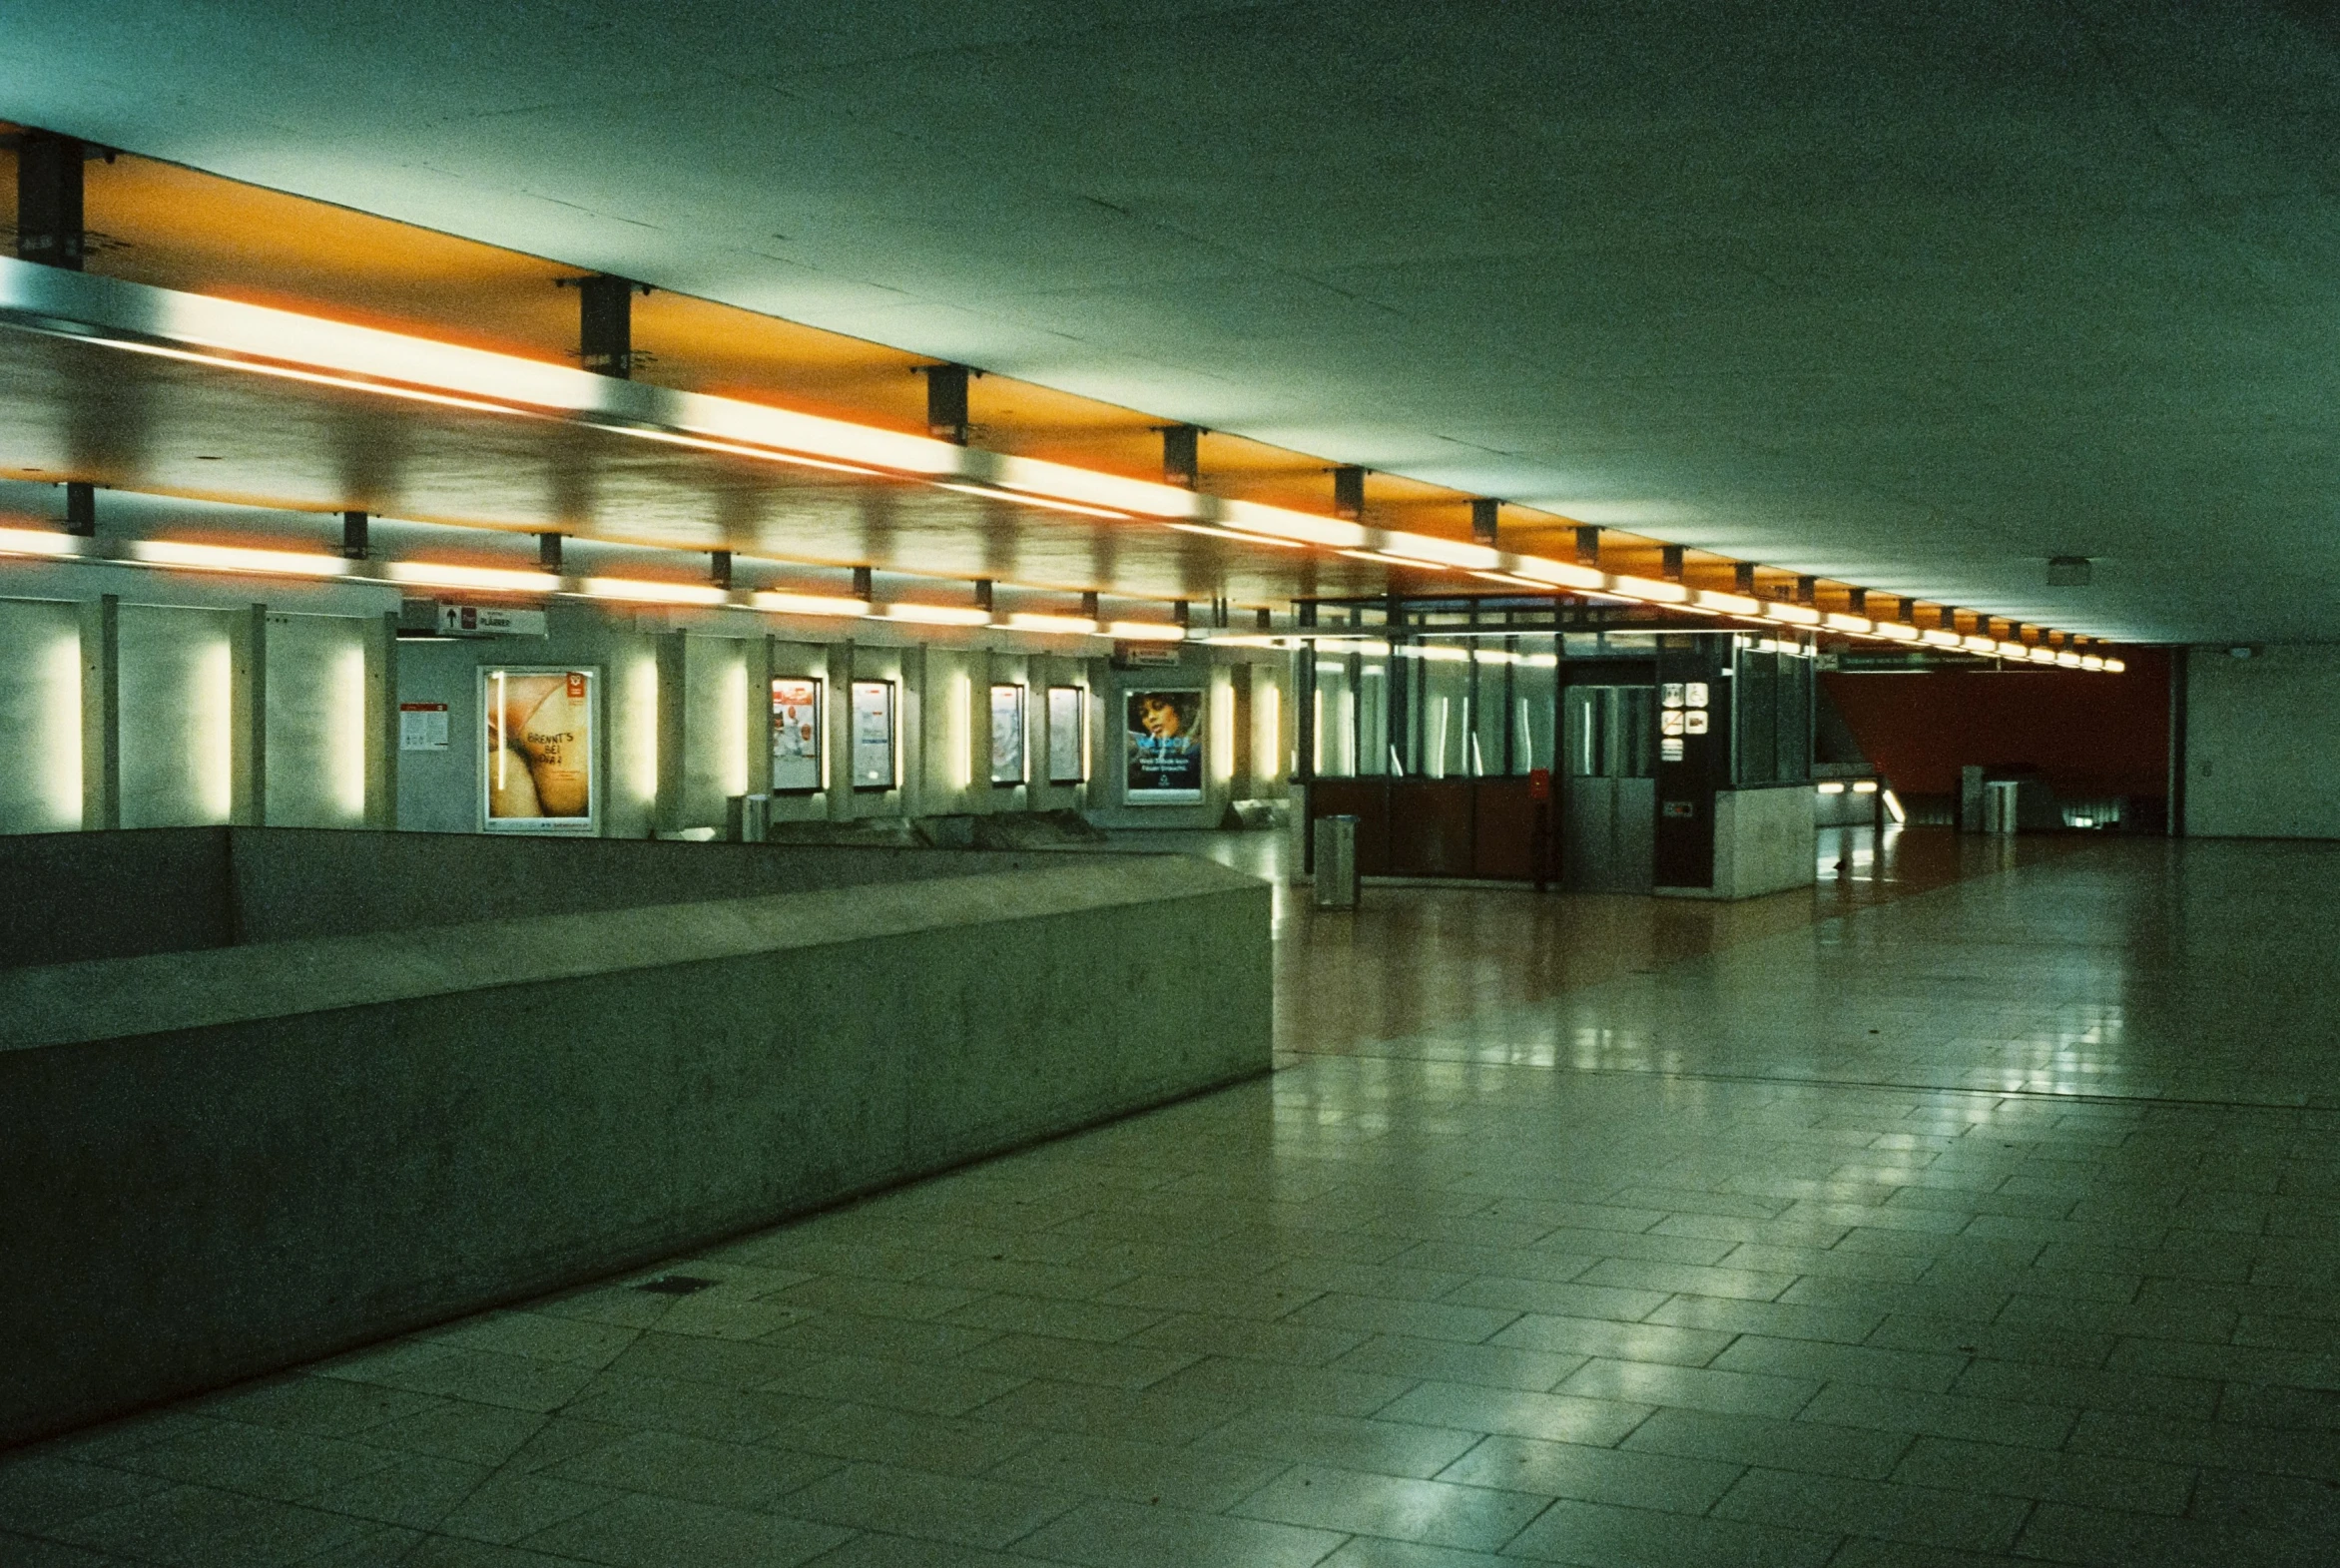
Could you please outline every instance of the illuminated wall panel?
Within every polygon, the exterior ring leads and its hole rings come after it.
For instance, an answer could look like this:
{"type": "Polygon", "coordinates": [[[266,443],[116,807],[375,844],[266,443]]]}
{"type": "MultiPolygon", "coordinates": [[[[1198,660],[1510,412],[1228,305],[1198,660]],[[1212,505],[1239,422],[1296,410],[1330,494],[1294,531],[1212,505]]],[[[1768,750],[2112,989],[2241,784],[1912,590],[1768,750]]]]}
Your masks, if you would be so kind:
{"type": "Polygon", "coordinates": [[[29,601],[0,601],[0,832],[36,832],[75,829],[82,824],[78,608],[70,604],[29,601]]]}
{"type": "Polygon", "coordinates": [[[267,823],[280,826],[354,827],[363,824],[365,743],[363,623],[351,618],[302,615],[271,615],[267,623],[267,823]]]}
{"type": "Polygon", "coordinates": [[[227,615],[211,611],[127,605],[121,611],[120,731],[123,827],[205,825],[228,821],[231,802],[231,649],[227,615]]]}

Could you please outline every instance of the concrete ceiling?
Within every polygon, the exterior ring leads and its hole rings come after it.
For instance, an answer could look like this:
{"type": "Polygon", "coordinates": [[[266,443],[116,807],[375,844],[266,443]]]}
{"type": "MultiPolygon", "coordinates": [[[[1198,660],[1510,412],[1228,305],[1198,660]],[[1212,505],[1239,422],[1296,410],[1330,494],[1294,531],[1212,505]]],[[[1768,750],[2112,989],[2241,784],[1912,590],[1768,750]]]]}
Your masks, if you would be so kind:
{"type": "Polygon", "coordinates": [[[2321,637],[2340,560],[2340,47],[2321,7],[2276,5],[1418,4],[828,4],[397,0],[85,0],[12,10],[0,26],[0,116],[1289,446],[1795,569],[2114,637],[2218,641],[2321,637]],[[2094,556],[2090,588],[2048,589],[2047,556],[2094,556]]]}

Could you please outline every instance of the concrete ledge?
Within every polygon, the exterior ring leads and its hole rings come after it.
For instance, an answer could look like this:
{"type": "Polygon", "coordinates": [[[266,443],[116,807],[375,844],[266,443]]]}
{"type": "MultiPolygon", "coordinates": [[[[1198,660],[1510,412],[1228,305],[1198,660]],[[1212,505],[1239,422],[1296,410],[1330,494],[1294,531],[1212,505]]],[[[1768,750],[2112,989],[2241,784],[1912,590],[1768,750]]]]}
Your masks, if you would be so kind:
{"type": "Polygon", "coordinates": [[[1182,857],[1085,855],[1022,871],[47,965],[0,976],[0,1177],[10,1196],[10,1267],[0,1278],[0,1322],[14,1371],[0,1386],[0,1440],[23,1440],[592,1277],[1022,1143],[1266,1071],[1270,1058],[1269,888],[1225,869],[1182,857]]]}

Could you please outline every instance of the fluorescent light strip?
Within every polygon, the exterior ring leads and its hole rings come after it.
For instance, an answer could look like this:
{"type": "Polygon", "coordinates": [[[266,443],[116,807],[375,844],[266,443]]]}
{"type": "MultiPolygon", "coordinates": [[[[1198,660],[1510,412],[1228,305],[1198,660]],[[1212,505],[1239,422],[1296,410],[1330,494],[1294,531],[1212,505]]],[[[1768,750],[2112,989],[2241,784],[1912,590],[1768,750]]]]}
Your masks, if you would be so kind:
{"type": "Polygon", "coordinates": [[[1761,601],[1732,593],[1707,590],[1692,590],[1690,597],[1692,605],[1718,613],[1759,618],[1762,612],[1761,601]]]}
{"type": "Polygon", "coordinates": [[[1830,629],[1861,635],[1872,633],[1875,624],[1866,618],[1838,612],[1827,612],[1823,618],[1823,624],[1830,629]]]}
{"type": "Polygon", "coordinates": [[[1909,643],[1921,640],[1923,635],[1918,629],[1897,623],[1881,622],[1874,627],[1874,636],[1901,643],[1909,643]]]}
{"type": "Polygon", "coordinates": [[[2085,655],[2080,658],[2080,665],[2083,670],[2099,672],[2105,668],[2105,662],[2100,656],[2085,655]]]}
{"type": "Polygon", "coordinates": [[[903,601],[887,605],[879,618],[922,624],[969,627],[990,625],[992,613],[977,607],[940,605],[903,601]]]}
{"type": "Polygon", "coordinates": [[[1175,624],[1146,622],[1114,621],[1106,628],[1107,635],[1119,640],[1132,641],[1184,641],[1187,635],[1187,629],[1175,624]]]}
{"type": "Polygon", "coordinates": [[[1969,651],[1985,654],[1997,653],[1999,646],[1995,640],[1986,636],[1976,635],[1962,637],[1960,645],[1969,651]]]}
{"type": "Polygon", "coordinates": [[[760,591],[753,595],[753,603],[759,610],[803,616],[857,618],[868,616],[872,608],[868,601],[854,598],[806,595],[774,591],[760,591]]]}
{"type": "Polygon", "coordinates": [[[587,419],[594,427],[625,435],[761,461],[869,477],[889,477],[880,470],[863,465],[807,456],[683,433],[649,428],[627,421],[601,421],[587,419]]]}
{"type": "Polygon", "coordinates": [[[1392,532],[1382,535],[1381,551],[1393,559],[1472,570],[1492,570],[1501,567],[1503,557],[1498,551],[1484,546],[1418,534],[1392,532]]]}
{"type": "Polygon", "coordinates": [[[1223,542],[1250,545],[1263,545],[1294,550],[1304,550],[1310,547],[1305,542],[1258,533],[1244,533],[1217,526],[1172,521],[1164,525],[1170,528],[1223,542]]]}
{"type": "Polygon", "coordinates": [[[1003,503],[1024,505],[1073,514],[1119,521],[1132,521],[1130,514],[1089,505],[1040,497],[1022,493],[1013,493],[987,486],[940,480],[932,480],[933,487],[1003,503]]]}
{"type": "Polygon", "coordinates": [[[1963,647],[1964,639],[1954,631],[1938,628],[1924,630],[1919,634],[1922,641],[1931,646],[1954,649],[1963,647]]]}
{"type": "Polygon", "coordinates": [[[1687,605],[1690,597],[1689,590],[1679,583],[1613,575],[1607,579],[1606,591],[1627,598],[1655,604],[1687,605]]]}
{"type": "Polygon", "coordinates": [[[1038,613],[1019,612],[1008,615],[1008,624],[1011,629],[1034,632],[1056,634],[1096,634],[1098,630],[1096,621],[1086,618],[1038,613]]]}
{"type": "Polygon", "coordinates": [[[560,589],[561,579],[545,572],[477,567],[448,563],[414,562],[394,562],[387,567],[386,574],[392,581],[413,585],[525,593],[549,593],[560,589]]]}
{"type": "Polygon", "coordinates": [[[1336,549],[1365,549],[1374,542],[1370,531],[1356,524],[1318,517],[1245,501],[1220,500],[1218,519],[1222,526],[1244,532],[1299,540],[1336,549]]]}
{"type": "Polygon", "coordinates": [[[631,602],[709,606],[725,605],[730,599],[729,590],[710,584],[694,584],[595,577],[587,580],[584,586],[586,594],[595,598],[631,602]]]}
{"type": "Polygon", "coordinates": [[[2102,662],[2102,672],[2117,674],[2124,673],[2126,668],[2124,661],[2114,658],[2105,658],[2102,662]]]}
{"type": "Polygon", "coordinates": [[[128,549],[132,558],[146,564],[207,570],[320,577],[349,575],[351,563],[342,557],[313,552],[296,552],[221,546],[170,540],[143,540],[133,542],[128,549]]]}
{"type": "Polygon", "coordinates": [[[1819,612],[1806,606],[1774,601],[1766,603],[1763,608],[1765,618],[1802,626],[1819,626],[1823,618],[1819,612]]]}
{"type": "Polygon", "coordinates": [[[0,554],[16,554],[49,557],[76,557],[83,553],[83,541],[76,536],[40,530],[0,527],[0,554]]]}
{"type": "Polygon", "coordinates": [[[1517,558],[1513,568],[1522,578],[1545,585],[1601,592],[1609,582],[1606,575],[1594,569],[1531,558],[1517,558]]]}
{"type": "Polygon", "coordinates": [[[1344,549],[1334,552],[1342,556],[1382,565],[1399,565],[1421,570],[1444,571],[1450,569],[1445,563],[1400,555],[1381,549],[1344,549]]]}

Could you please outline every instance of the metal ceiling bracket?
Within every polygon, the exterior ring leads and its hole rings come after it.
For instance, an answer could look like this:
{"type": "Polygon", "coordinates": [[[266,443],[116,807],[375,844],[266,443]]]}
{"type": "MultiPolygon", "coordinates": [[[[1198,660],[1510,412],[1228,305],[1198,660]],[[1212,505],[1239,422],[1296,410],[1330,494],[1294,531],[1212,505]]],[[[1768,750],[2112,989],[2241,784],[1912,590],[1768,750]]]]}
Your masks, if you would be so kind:
{"type": "Polygon", "coordinates": [[[1197,489],[1199,481],[1199,437],[1203,433],[1200,427],[1189,424],[1176,424],[1161,427],[1163,450],[1163,483],[1189,490],[1197,489]]]}
{"type": "Polygon", "coordinates": [[[1472,540],[1477,544],[1491,546],[1496,543],[1500,502],[1491,498],[1473,498],[1470,503],[1472,540]]]}
{"type": "Polygon", "coordinates": [[[1594,567],[1599,566],[1599,545],[1602,529],[1595,525],[1577,525],[1575,529],[1574,547],[1576,564],[1594,567]]]}
{"type": "Polygon", "coordinates": [[[539,552],[539,566],[541,570],[552,573],[560,573],[563,568],[563,535],[556,532],[546,532],[538,534],[539,552]]]}
{"type": "Polygon", "coordinates": [[[585,370],[619,379],[629,379],[636,359],[631,336],[631,304],[636,293],[647,294],[651,286],[609,274],[596,274],[560,283],[577,287],[580,297],[580,359],[585,370]]]}
{"type": "Polygon", "coordinates": [[[972,373],[966,365],[954,363],[938,363],[918,367],[916,372],[925,375],[927,386],[927,431],[932,438],[961,446],[969,444],[970,428],[968,385],[972,373]]]}
{"type": "Polygon", "coordinates": [[[362,510],[344,510],[342,514],[342,530],[341,555],[348,560],[367,560],[370,553],[369,528],[369,514],[362,510]]]}
{"type": "Polygon", "coordinates": [[[1664,581],[1678,583],[1684,579],[1685,548],[1677,544],[1666,544],[1661,547],[1661,574],[1664,581]]]}
{"type": "Polygon", "coordinates": [[[1753,597],[1757,595],[1756,564],[1748,562],[1734,563],[1733,575],[1734,591],[1744,596],[1753,597]]]}
{"type": "Polygon", "coordinates": [[[76,271],[83,270],[86,246],[84,223],[84,184],[85,146],[79,140],[40,131],[27,131],[17,147],[18,206],[16,255],[22,260],[76,271]]]}
{"type": "Polygon", "coordinates": [[[1355,522],[1362,519],[1364,507],[1364,484],[1367,472],[1363,466],[1345,465],[1333,468],[1334,514],[1338,519],[1355,522]]]}
{"type": "Polygon", "coordinates": [[[65,532],[83,538],[95,537],[97,530],[94,484],[82,481],[68,481],[65,486],[66,500],[65,532]]]}

